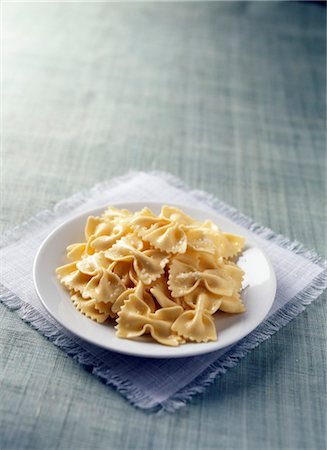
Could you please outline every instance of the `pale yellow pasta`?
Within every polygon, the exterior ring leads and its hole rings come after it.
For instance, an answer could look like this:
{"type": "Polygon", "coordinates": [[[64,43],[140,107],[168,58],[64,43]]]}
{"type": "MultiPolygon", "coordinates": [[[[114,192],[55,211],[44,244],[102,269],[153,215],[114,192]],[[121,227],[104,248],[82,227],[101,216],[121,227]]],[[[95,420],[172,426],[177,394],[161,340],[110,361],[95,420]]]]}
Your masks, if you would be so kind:
{"type": "Polygon", "coordinates": [[[76,244],[72,244],[67,247],[67,258],[74,261],[82,259],[82,257],[86,254],[87,244],[88,243],[74,243],[76,244]]]}
{"type": "Polygon", "coordinates": [[[56,269],[57,276],[61,283],[69,290],[73,289],[75,291],[82,292],[85,287],[92,277],[79,271],[77,268],[76,263],[71,263],[60,267],[56,269]]]}
{"type": "Polygon", "coordinates": [[[77,262],[76,265],[77,269],[81,272],[88,275],[94,276],[99,273],[100,270],[104,269],[108,269],[111,262],[111,261],[107,259],[103,253],[96,253],[92,255],[85,255],[85,257],[77,262]]]}
{"type": "Polygon", "coordinates": [[[206,342],[217,339],[216,329],[214,321],[211,315],[206,308],[207,296],[205,293],[201,293],[198,297],[194,310],[184,311],[175,321],[172,326],[172,330],[176,332],[180,336],[191,341],[200,342],[206,342]]]}
{"type": "Polygon", "coordinates": [[[90,246],[96,251],[103,251],[107,250],[113,246],[118,240],[129,232],[129,227],[125,224],[120,224],[114,225],[110,224],[111,226],[111,232],[107,234],[102,234],[94,236],[90,241],[90,246]]]}
{"type": "Polygon", "coordinates": [[[132,216],[133,215],[129,210],[125,209],[118,209],[114,207],[109,207],[103,212],[102,217],[105,221],[109,221],[120,224],[125,223],[123,222],[129,223],[129,220],[132,216]]]}
{"type": "Polygon", "coordinates": [[[132,263],[132,261],[114,261],[109,265],[109,270],[118,275],[119,277],[127,288],[129,288],[134,287],[137,283],[135,276],[135,272],[132,263]]]}
{"type": "Polygon", "coordinates": [[[160,344],[175,346],[188,342],[206,342],[218,339],[214,317],[217,312],[238,313],[246,311],[240,295],[243,276],[242,270],[235,264],[235,260],[244,247],[244,238],[223,232],[210,220],[202,222],[195,220],[176,207],[164,205],[159,215],[154,214],[148,207],[134,213],[127,210],[108,207],[101,216],[89,216],[85,228],[85,242],[78,242],[67,246],[67,257],[71,262],[56,269],[58,279],[69,291],[74,306],[87,317],[101,323],[111,319],[116,321],[116,335],[121,338],[133,339],[147,334],[160,344]]]}
{"type": "Polygon", "coordinates": [[[135,287],[126,290],[119,296],[115,302],[112,307],[112,312],[118,313],[123,306],[126,300],[128,300],[131,294],[135,294],[145,302],[152,312],[156,312],[156,307],[155,302],[151,294],[147,292],[145,286],[142,282],[138,282],[138,283],[135,287]]]}
{"type": "Polygon", "coordinates": [[[210,221],[206,221],[199,227],[189,226],[186,231],[188,242],[188,246],[194,250],[201,252],[206,252],[217,256],[218,257],[229,258],[233,257],[242,251],[245,242],[243,237],[220,232],[217,226],[210,221]]]}
{"type": "Polygon", "coordinates": [[[188,309],[196,309],[199,300],[199,296],[202,295],[204,309],[212,315],[217,312],[221,305],[223,297],[218,296],[210,294],[209,292],[204,289],[200,287],[200,288],[187,295],[184,296],[183,299],[185,305],[184,310],[187,304],[188,309]]]}
{"type": "Polygon", "coordinates": [[[168,285],[173,297],[180,297],[189,294],[201,286],[203,287],[209,292],[218,296],[232,296],[234,284],[231,277],[223,268],[200,270],[195,266],[189,265],[180,261],[176,258],[172,262],[170,267],[168,285]]]}
{"type": "Polygon", "coordinates": [[[176,305],[176,301],[171,297],[171,293],[169,289],[168,288],[166,277],[164,276],[155,282],[151,288],[150,287],[150,292],[159,305],[159,307],[167,307],[174,306],[176,305]]]}
{"type": "Polygon", "coordinates": [[[91,298],[95,299],[100,302],[109,303],[114,303],[119,296],[126,290],[126,287],[119,277],[115,274],[104,269],[93,277],[88,283],[83,290],[82,294],[83,298],[91,298]]]}
{"type": "Polygon", "coordinates": [[[118,325],[116,327],[118,337],[127,338],[132,338],[141,336],[145,334],[150,334],[158,342],[166,345],[175,346],[181,342],[179,336],[172,332],[172,326],[179,315],[183,313],[183,308],[179,306],[175,306],[162,308],[153,313],[150,308],[143,299],[141,299],[137,292],[131,294],[118,313],[119,318],[117,320],[118,325]]]}
{"type": "Polygon", "coordinates": [[[220,310],[227,313],[241,313],[245,311],[246,310],[239,293],[233,293],[233,295],[229,297],[225,296],[222,297],[221,300],[220,310]]]}
{"type": "Polygon", "coordinates": [[[154,248],[171,253],[185,253],[187,246],[187,238],[185,233],[181,226],[177,224],[168,223],[161,221],[151,227],[147,230],[140,230],[139,233],[143,240],[150,243],[154,248]]]}
{"type": "Polygon", "coordinates": [[[153,214],[148,208],[144,208],[140,213],[136,214],[136,217],[131,221],[131,225],[138,234],[145,241],[151,244],[153,247],[162,251],[173,253],[185,253],[187,246],[187,242],[185,233],[179,223],[172,220],[168,217],[162,215],[158,217],[153,214]]]}
{"type": "Polygon", "coordinates": [[[139,279],[145,284],[149,284],[160,276],[164,271],[164,269],[168,261],[168,255],[155,249],[142,251],[142,240],[129,235],[119,241],[110,249],[104,254],[113,261],[133,261],[133,267],[139,279]]]}
{"type": "Polygon", "coordinates": [[[161,210],[160,217],[167,219],[168,219],[174,223],[181,225],[187,225],[198,224],[200,223],[196,221],[190,217],[185,214],[184,212],[177,208],[166,205],[164,205],[161,210]]]}
{"type": "Polygon", "coordinates": [[[85,299],[78,293],[72,293],[71,298],[73,303],[76,308],[87,317],[96,321],[99,323],[103,323],[109,318],[114,316],[111,311],[110,307],[107,303],[105,308],[100,302],[99,304],[95,299],[85,299]]]}

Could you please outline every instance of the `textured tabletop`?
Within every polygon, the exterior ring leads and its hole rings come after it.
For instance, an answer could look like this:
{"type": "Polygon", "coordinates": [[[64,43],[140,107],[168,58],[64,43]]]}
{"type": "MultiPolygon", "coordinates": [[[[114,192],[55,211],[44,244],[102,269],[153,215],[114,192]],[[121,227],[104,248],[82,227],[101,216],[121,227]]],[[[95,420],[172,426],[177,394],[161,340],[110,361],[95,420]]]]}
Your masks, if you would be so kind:
{"type": "MultiPolygon", "coordinates": [[[[325,190],[326,162],[325,104],[326,88],[325,7],[316,3],[225,2],[209,3],[124,3],[8,2],[3,5],[2,81],[3,117],[3,196],[1,221],[2,231],[8,230],[67,196],[131,169],[166,170],[180,177],[190,186],[208,191],[275,231],[297,240],[326,257],[324,225],[326,218],[325,190]]],[[[326,296],[322,296],[302,314],[251,353],[225,375],[218,378],[208,391],[174,414],[152,415],[133,408],[129,403],[20,320],[17,314],[0,304],[0,448],[7,449],[218,449],[324,449],[326,444],[325,353],[326,296]]]]}

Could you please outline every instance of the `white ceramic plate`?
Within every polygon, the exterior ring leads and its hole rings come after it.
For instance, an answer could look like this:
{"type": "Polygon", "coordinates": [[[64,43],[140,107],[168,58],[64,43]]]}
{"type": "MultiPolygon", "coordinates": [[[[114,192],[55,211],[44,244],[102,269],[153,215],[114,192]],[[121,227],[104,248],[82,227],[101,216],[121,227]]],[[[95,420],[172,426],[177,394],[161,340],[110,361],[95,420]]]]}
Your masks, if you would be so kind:
{"type": "MultiPolygon", "coordinates": [[[[243,338],[258,326],[263,320],[269,311],[274,301],[276,289],[276,278],[270,261],[254,240],[246,235],[246,248],[238,262],[245,272],[244,289],[241,294],[246,307],[246,312],[241,314],[228,314],[221,312],[216,313],[215,318],[218,340],[214,342],[204,343],[189,343],[176,347],[169,347],[154,342],[147,336],[134,340],[116,338],[113,325],[107,324],[99,324],[87,318],[77,311],[70,300],[69,294],[60,284],[56,277],[55,269],[66,263],[66,246],[72,243],[83,241],[86,220],[89,215],[100,215],[106,206],[82,214],[64,223],[50,234],[42,244],[35,258],[33,272],[35,288],[43,304],[49,313],[63,326],[68,330],[88,342],[113,351],[142,357],[165,358],[170,358],[192,356],[211,352],[228,346],[243,338]]],[[[224,231],[242,235],[245,231],[229,220],[212,212],[206,212],[182,206],[183,211],[192,217],[199,220],[211,219],[224,231]]],[[[158,203],[125,203],[114,206],[135,211],[147,206],[158,214],[162,205],[158,203]]]]}

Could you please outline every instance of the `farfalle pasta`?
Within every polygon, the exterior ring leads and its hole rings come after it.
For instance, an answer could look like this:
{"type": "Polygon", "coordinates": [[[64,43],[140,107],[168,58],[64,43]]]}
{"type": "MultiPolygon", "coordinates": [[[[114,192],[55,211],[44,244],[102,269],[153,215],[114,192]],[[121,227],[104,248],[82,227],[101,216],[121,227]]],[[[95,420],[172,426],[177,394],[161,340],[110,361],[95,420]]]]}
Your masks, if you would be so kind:
{"type": "Polygon", "coordinates": [[[67,257],[70,262],[56,269],[58,279],[69,292],[74,306],[87,317],[101,323],[115,323],[117,337],[131,339],[149,335],[160,344],[176,346],[189,342],[206,342],[218,339],[214,317],[217,312],[240,313],[246,310],[240,296],[243,273],[235,262],[245,245],[244,237],[222,232],[211,220],[200,222],[191,218],[178,208],[164,205],[159,215],[154,214],[148,207],[134,213],[125,209],[107,208],[100,217],[89,216],[85,228],[85,241],[71,244],[67,248],[67,257]]]}

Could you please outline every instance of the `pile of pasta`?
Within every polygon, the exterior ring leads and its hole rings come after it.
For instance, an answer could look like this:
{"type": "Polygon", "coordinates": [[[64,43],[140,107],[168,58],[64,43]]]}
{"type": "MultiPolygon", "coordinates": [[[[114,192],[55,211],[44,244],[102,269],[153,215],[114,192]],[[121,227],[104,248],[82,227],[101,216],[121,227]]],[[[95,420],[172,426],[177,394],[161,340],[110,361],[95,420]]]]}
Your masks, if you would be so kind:
{"type": "Polygon", "coordinates": [[[245,309],[240,296],[243,272],[235,263],[237,257],[244,247],[244,238],[223,232],[210,220],[200,222],[193,219],[177,208],[165,205],[158,216],[147,208],[134,213],[127,210],[108,207],[101,216],[88,218],[85,229],[85,242],[72,244],[67,247],[67,258],[73,262],[57,268],[56,273],[61,283],[69,290],[71,299],[78,310],[88,317],[100,323],[113,318],[116,322],[116,335],[121,338],[135,338],[149,333],[155,341],[165,345],[175,346],[188,342],[206,342],[217,339],[216,328],[213,316],[218,310],[229,313],[242,313],[245,309]]]}

